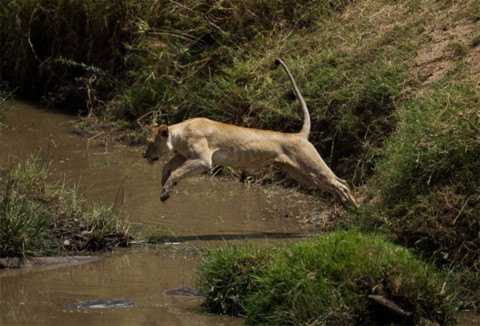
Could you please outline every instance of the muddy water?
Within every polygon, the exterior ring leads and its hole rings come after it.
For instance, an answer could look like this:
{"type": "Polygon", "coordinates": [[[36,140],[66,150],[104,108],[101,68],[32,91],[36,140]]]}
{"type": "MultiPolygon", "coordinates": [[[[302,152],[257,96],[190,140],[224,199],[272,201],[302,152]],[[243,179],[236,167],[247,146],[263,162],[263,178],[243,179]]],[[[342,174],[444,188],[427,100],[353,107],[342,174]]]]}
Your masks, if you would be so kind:
{"type": "Polygon", "coordinates": [[[113,202],[121,194],[125,214],[147,228],[165,227],[186,243],[176,246],[166,245],[156,249],[136,249],[109,254],[103,259],[79,265],[12,271],[0,270],[0,325],[7,325],[187,325],[231,325],[242,323],[241,319],[203,315],[198,309],[199,299],[165,296],[165,291],[194,284],[194,271],[198,258],[181,249],[186,245],[200,246],[221,244],[223,239],[252,236],[260,243],[272,243],[271,235],[281,236],[286,233],[301,233],[312,232],[302,224],[302,213],[319,207],[310,197],[291,191],[258,187],[248,187],[238,182],[203,176],[183,180],[166,203],[160,203],[160,175],[163,162],[151,167],[141,159],[141,149],[80,138],[72,133],[74,117],[21,102],[12,102],[15,109],[7,121],[9,127],[0,131],[0,166],[23,161],[32,153],[37,153],[43,160],[51,161],[51,182],[64,181],[80,184],[81,189],[88,189],[87,197],[105,202],[113,202]],[[65,307],[75,301],[126,299],[134,301],[135,307],[96,309],[74,309],[65,307]]]}
{"type": "Polygon", "coordinates": [[[111,203],[122,192],[125,213],[133,218],[136,222],[151,226],[164,226],[170,228],[178,236],[195,235],[246,234],[253,232],[305,232],[296,219],[307,207],[313,208],[316,204],[309,197],[290,191],[257,187],[247,187],[240,183],[203,176],[182,180],[166,203],[161,203],[159,199],[162,162],[152,166],[145,162],[141,157],[142,148],[132,148],[117,144],[107,144],[103,141],[90,141],[81,138],[72,133],[72,122],[76,117],[41,109],[26,103],[16,102],[14,113],[7,122],[10,127],[0,133],[0,164],[24,160],[32,153],[39,153],[40,157],[52,163],[52,181],[65,179],[71,183],[80,183],[82,189],[88,189],[88,197],[111,203]]]}
{"type": "Polygon", "coordinates": [[[192,285],[191,275],[195,261],[191,256],[166,250],[141,250],[135,249],[127,252],[115,253],[98,261],[77,265],[21,271],[0,271],[0,325],[236,325],[240,324],[242,319],[204,315],[199,311],[200,299],[193,297],[176,297],[165,295],[165,292],[181,285],[192,285]],[[134,307],[104,308],[67,308],[68,305],[80,301],[97,299],[128,299],[134,302],[134,307]]]}

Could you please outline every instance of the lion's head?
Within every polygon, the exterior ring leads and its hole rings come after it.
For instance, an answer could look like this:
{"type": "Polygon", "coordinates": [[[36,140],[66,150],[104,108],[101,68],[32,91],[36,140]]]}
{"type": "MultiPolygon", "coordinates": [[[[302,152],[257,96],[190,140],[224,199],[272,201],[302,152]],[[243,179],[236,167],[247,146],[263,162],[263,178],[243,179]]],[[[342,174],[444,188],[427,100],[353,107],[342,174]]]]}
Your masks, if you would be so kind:
{"type": "Polygon", "coordinates": [[[163,124],[159,126],[152,126],[151,130],[151,134],[147,141],[145,150],[142,155],[148,162],[152,164],[160,158],[169,152],[169,149],[167,145],[168,138],[169,134],[169,130],[167,125],[163,124]]]}

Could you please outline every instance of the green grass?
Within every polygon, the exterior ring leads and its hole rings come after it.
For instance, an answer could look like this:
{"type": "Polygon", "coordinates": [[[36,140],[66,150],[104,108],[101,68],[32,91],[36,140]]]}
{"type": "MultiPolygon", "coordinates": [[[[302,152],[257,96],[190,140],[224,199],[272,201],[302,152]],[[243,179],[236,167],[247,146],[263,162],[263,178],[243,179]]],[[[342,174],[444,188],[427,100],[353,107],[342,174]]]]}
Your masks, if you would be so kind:
{"type": "Polygon", "coordinates": [[[480,200],[479,181],[480,169],[478,163],[480,159],[479,145],[480,119],[478,115],[478,106],[480,102],[478,83],[474,80],[459,80],[458,76],[452,75],[450,80],[436,85],[432,92],[405,105],[398,112],[398,127],[387,142],[382,156],[377,165],[378,170],[370,186],[372,200],[365,203],[362,221],[375,224],[375,220],[383,231],[395,236],[400,243],[411,247],[429,257],[439,265],[464,273],[472,273],[471,277],[464,275],[470,285],[466,287],[467,296],[472,296],[470,306],[476,307],[475,302],[480,302],[480,292],[467,289],[479,289],[479,265],[480,200]],[[473,286],[471,280],[476,280],[473,286]]]}
{"type": "Polygon", "coordinates": [[[381,295],[392,300],[413,314],[411,318],[400,322],[409,324],[427,321],[453,325],[455,319],[454,294],[450,281],[431,266],[418,260],[411,252],[387,241],[380,236],[362,234],[356,231],[336,231],[317,238],[274,248],[259,248],[249,245],[242,247],[235,245],[220,249],[207,250],[198,271],[197,285],[207,294],[203,307],[210,312],[247,316],[247,324],[294,325],[333,325],[386,323],[395,321],[381,316],[367,297],[371,294],[381,295]]]}
{"type": "Polygon", "coordinates": [[[2,82],[0,79],[0,130],[5,126],[4,122],[9,113],[10,113],[11,109],[5,105],[6,101],[10,99],[12,95],[13,92],[8,91],[6,86],[2,84],[2,82]]]}
{"type": "Polygon", "coordinates": [[[76,186],[69,186],[65,184],[49,185],[46,180],[48,173],[48,166],[41,163],[34,157],[24,163],[4,170],[0,173],[0,258],[9,257],[22,257],[90,253],[88,252],[111,250],[117,247],[126,247],[136,244],[143,244],[154,243],[155,239],[137,227],[133,227],[129,218],[122,215],[121,208],[121,195],[115,204],[105,205],[97,203],[87,203],[83,195],[76,186]]]}
{"type": "Polygon", "coordinates": [[[48,227],[49,222],[44,216],[48,213],[41,207],[36,205],[27,199],[25,195],[21,195],[18,188],[8,179],[3,186],[3,192],[0,203],[0,257],[18,257],[35,256],[46,253],[48,254],[52,251],[45,238],[44,230],[48,227]]]}

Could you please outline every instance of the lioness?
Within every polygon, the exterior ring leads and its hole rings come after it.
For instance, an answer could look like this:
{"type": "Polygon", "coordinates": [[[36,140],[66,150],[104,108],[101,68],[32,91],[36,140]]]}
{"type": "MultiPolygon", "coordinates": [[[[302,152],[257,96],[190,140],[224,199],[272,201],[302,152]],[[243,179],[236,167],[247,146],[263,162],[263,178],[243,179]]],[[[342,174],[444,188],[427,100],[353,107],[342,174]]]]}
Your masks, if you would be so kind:
{"type": "Polygon", "coordinates": [[[164,201],[168,199],[174,185],[187,176],[204,172],[211,168],[213,164],[218,165],[242,168],[251,168],[267,164],[273,164],[284,170],[292,177],[303,184],[315,187],[328,192],[345,205],[351,204],[357,206],[356,202],[346,181],[337,177],[325,163],[308,139],[310,131],[310,116],[304,100],[297,87],[293,77],[282,60],[277,59],[276,64],[282,66],[290,80],[295,93],[302,107],[304,116],[303,126],[299,133],[287,133],[247,128],[217,122],[203,118],[193,118],[180,123],[168,126],[164,124],[157,126],[152,126],[151,136],[148,140],[143,157],[152,163],[170,151],[175,155],[164,167],[162,173],[162,182],[163,188],[160,199],[164,201]]]}

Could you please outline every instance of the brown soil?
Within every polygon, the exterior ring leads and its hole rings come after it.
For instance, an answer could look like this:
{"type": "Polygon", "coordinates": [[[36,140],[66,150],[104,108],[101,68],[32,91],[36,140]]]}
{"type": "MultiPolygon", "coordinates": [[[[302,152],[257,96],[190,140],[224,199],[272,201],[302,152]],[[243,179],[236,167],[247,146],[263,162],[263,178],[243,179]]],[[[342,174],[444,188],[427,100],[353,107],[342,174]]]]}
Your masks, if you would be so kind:
{"type": "Polygon", "coordinates": [[[457,63],[463,62],[467,64],[470,69],[471,74],[479,74],[480,52],[480,20],[469,18],[454,19],[460,16],[460,11],[466,8],[454,8],[453,11],[449,8],[444,10],[430,9],[437,17],[441,15],[450,16],[452,17],[446,20],[442,19],[434,19],[427,24],[419,39],[419,49],[416,57],[414,58],[411,70],[413,74],[417,79],[420,85],[419,94],[423,93],[429,86],[445,77],[447,73],[453,69],[457,63]],[[439,21],[448,22],[440,24],[439,21]]]}

